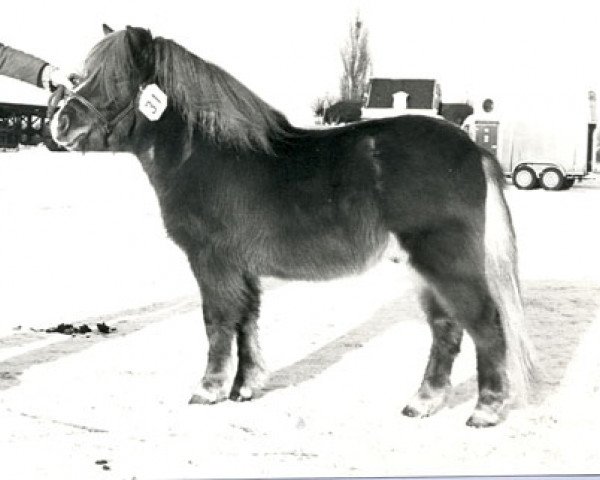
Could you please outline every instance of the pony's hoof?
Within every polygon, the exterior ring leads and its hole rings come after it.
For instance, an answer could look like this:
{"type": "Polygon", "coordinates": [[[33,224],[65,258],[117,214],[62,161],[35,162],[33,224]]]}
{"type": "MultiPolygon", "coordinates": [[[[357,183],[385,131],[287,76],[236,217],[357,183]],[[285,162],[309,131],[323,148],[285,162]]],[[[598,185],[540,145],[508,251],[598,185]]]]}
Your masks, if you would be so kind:
{"type": "Polygon", "coordinates": [[[254,396],[253,390],[249,387],[240,387],[242,388],[232,390],[230,394],[230,400],[238,402],[242,402],[251,400],[254,396]]]}
{"type": "Polygon", "coordinates": [[[466,425],[472,427],[479,428],[483,428],[492,427],[500,423],[501,419],[499,413],[482,410],[475,410],[472,416],[467,420],[466,425]]]}
{"type": "Polygon", "coordinates": [[[422,417],[421,413],[413,407],[408,405],[401,411],[404,416],[416,418],[414,417],[422,417]]]}
{"type": "Polygon", "coordinates": [[[202,396],[195,394],[193,394],[190,399],[189,402],[190,406],[192,404],[199,404],[208,405],[216,403],[216,401],[212,401],[209,399],[205,398],[202,396]]]}
{"type": "Polygon", "coordinates": [[[188,404],[196,404],[211,405],[217,403],[226,399],[226,395],[218,391],[214,390],[208,390],[203,388],[199,388],[192,396],[188,404]]]}
{"type": "Polygon", "coordinates": [[[436,413],[444,406],[447,395],[446,390],[445,390],[434,393],[430,392],[426,397],[421,396],[418,394],[413,398],[403,410],[402,414],[409,417],[417,417],[422,418],[430,416],[436,413]]]}

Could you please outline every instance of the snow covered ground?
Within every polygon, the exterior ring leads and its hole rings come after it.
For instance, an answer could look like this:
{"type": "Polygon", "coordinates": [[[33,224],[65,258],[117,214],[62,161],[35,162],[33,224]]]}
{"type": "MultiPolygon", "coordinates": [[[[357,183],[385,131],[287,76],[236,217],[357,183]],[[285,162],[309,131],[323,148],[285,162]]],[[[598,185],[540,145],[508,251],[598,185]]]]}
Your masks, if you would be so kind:
{"type": "Polygon", "coordinates": [[[43,147],[18,152],[0,154],[0,216],[2,228],[0,259],[0,290],[10,293],[0,307],[1,327],[28,326],[46,326],[53,323],[70,321],[118,310],[152,303],[195,292],[196,288],[185,259],[164,233],[156,200],[143,172],[134,157],[90,154],[50,153],[43,147]]]}
{"type": "Polygon", "coordinates": [[[266,281],[261,323],[265,355],[273,374],[264,395],[251,403],[187,406],[188,396],[203,370],[206,347],[197,288],[182,253],[165,237],[155,197],[137,161],[127,155],[51,153],[42,148],[0,155],[0,478],[187,478],[210,477],[597,473],[600,467],[596,438],[600,427],[600,356],[597,347],[600,336],[600,265],[596,214],[600,201],[600,182],[592,180],[564,192],[506,190],[518,234],[527,316],[548,377],[531,406],[512,413],[504,424],[489,430],[472,430],[463,425],[474,405],[474,356],[471,341],[466,341],[452,377],[457,389],[448,408],[428,420],[404,418],[399,412],[419,384],[429,349],[429,333],[414,297],[414,284],[406,265],[385,260],[364,275],[326,283],[266,281]],[[116,334],[71,337],[30,331],[67,322],[94,324],[103,321],[118,328],[116,334]]]}

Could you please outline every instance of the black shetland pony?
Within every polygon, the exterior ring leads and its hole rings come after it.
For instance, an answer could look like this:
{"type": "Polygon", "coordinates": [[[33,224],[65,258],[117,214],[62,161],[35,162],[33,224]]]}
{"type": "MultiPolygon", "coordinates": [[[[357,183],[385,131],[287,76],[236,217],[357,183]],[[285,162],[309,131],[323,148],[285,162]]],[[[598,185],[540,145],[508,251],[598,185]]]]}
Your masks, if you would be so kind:
{"type": "Polygon", "coordinates": [[[425,279],[422,300],[434,338],[422,385],[403,411],[406,416],[427,417],[442,407],[449,392],[451,367],[466,329],[476,345],[479,398],[468,424],[479,428],[501,422],[514,398],[522,398],[534,369],[525,327],[517,272],[515,242],[510,216],[503,194],[503,177],[495,159],[472,143],[461,131],[445,121],[421,116],[406,116],[364,122],[327,130],[296,129],[282,116],[222,69],[191,54],[173,41],[152,37],[148,30],[128,27],[125,31],[109,32],[87,57],[83,82],[66,96],[50,123],[55,141],[71,149],[85,151],[126,151],[137,155],[156,192],[167,232],[186,254],[200,289],[209,347],[206,371],[191,403],[215,403],[225,399],[250,400],[264,385],[266,371],[257,339],[261,275],[291,279],[322,280],[360,272],[377,260],[393,235],[407,252],[412,266],[425,279]],[[143,90],[154,83],[167,95],[167,109],[157,118],[149,119],[141,112],[148,106],[155,114],[156,104],[142,105],[143,90]],[[231,379],[227,367],[236,350],[232,342],[237,342],[237,373],[231,379]]]}

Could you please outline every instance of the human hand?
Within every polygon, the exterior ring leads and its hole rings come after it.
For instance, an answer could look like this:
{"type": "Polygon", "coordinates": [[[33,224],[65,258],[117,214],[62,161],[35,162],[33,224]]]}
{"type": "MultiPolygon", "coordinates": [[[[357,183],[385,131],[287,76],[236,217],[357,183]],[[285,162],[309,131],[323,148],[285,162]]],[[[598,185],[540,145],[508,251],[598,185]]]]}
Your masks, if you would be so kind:
{"type": "Polygon", "coordinates": [[[57,88],[61,85],[70,90],[74,88],[79,83],[80,77],[77,73],[64,70],[47,64],[42,74],[42,78],[44,87],[53,90],[57,88]]]}

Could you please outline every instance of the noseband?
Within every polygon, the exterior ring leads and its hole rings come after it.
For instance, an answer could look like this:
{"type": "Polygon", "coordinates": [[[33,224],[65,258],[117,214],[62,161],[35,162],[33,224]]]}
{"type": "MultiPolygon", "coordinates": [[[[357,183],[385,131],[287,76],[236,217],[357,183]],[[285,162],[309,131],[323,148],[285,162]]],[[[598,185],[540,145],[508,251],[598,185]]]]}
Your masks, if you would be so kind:
{"type": "Polygon", "coordinates": [[[134,108],[135,98],[123,109],[114,116],[110,118],[103,114],[85,98],[75,92],[71,92],[68,96],[72,99],[76,100],[83,104],[86,108],[94,114],[97,118],[101,127],[103,128],[107,135],[111,134],[113,130],[134,108]]]}

